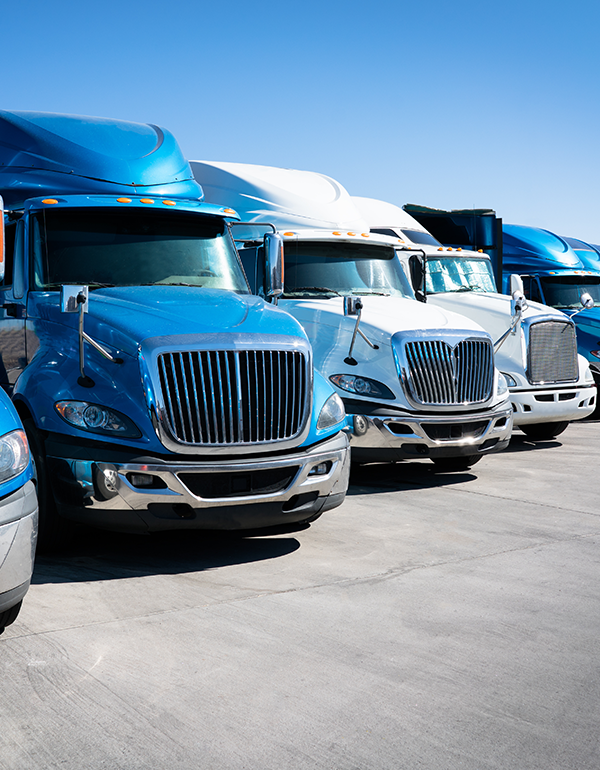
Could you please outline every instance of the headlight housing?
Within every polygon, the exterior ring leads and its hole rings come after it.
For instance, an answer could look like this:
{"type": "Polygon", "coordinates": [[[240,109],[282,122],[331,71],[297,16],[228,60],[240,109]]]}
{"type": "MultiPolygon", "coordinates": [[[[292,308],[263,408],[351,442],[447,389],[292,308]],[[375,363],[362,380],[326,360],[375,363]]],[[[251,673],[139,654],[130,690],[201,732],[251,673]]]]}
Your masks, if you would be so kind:
{"type": "Polygon", "coordinates": [[[60,416],[68,423],[83,430],[93,433],[115,437],[130,438],[137,438],[141,436],[141,432],[129,418],[117,411],[97,404],[81,401],[68,400],[55,403],[55,408],[60,416]]]}
{"type": "Polygon", "coordinates": [[[508,386],[507,379],[503,373],[498,372],[497,395],[499,396],[503,395],[508,392],[508,386]]]}
{"type": "Polygon", "coordinates": [[[346,374],[336,374],[329,377],[331,382],[341,389],[358,395],[367,396],[384,399],[395,399],[395,395],[385,384],[369,378],[346,374]]]}
{"type": "Polygon", "coordinates": [[[15,477],[24,471],[27,467],[29,463],[30,457],[28,444],[25,432],[20,429],[6,434],[0,438],[0,482],[4,482],[15,477]]]}
{"type": "Polygon", "coordinates": [[[342,400],[335,392],[327,400],[321,410],[317,423],[317,429],[321,430],[333,427],[345,420],[346,414],[342,400]]]}
{"type": "Polygon", "coordinates": [[[500,372],[500,376],[504,376],[506,382],[509,388],[512,387],[517,387],[517,381],[509,374],[505,372],[501,373],[500,372]]]}

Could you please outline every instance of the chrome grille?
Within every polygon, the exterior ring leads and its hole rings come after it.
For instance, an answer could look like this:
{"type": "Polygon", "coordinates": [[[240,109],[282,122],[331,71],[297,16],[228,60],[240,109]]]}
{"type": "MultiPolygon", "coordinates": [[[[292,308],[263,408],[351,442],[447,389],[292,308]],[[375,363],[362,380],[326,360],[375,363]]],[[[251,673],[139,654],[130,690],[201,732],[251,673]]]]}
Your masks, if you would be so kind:
{"type": "Polygon", "coordinates": [[[305,418],[307,391],[307,363],[304,355],[297,351],[257,350],[165,352],[158,356],[158,368],[164,404],[164,413],[171,435],[180,443],[205,446],[210,445],[220,446],[265,443],[294,437],[301,432],[305,418]]]}
{"type": "Polygon", "coordinates": [[[405,348],[408,366],[408,387],[413,398],[421,404],[440,405],[456,405],[477,403],[486,401],[491,397],[494,378],[494,369],[492,345],[488,340],[463,340],[454,347],[441,340],[421,340],[407,343],[405,348]]]}
{"type": "Polygon", "coordinates": [[[529,328],[528,369],[528,379],[532,384],[577,382],[578,378],[577,345],[575,327],[570,321],[550,320],[532,324],[529,328]]]}

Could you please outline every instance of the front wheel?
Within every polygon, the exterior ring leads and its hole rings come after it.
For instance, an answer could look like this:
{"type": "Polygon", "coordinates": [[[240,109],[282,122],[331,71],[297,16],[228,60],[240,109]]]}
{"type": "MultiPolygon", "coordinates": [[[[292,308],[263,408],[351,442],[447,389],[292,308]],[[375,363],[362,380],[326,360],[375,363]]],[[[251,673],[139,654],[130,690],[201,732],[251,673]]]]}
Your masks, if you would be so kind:
{"type": "Polygon", "coordinates": [[[522,425],[520,427],[527,437],[534,441],[550,440],[563,433],[569,424],[568,420],[561,422],[555,422],[536,424],[522,425]]]}
{"type": "Polygon", "coordinates": [[[22,602],[20,602],[7,610],[0,612],[0,634],[2,634],[7,626],[12,624],[16,619],[22,606],[22,602]]]}
{"type": "Polygon", "coordinates": [[[455,457],[437,458],[433,459],[436,472],[448,472],[467,471],[470,467],[478,462],[482,459],[482,455],[467,455],[465,456],[455,457]]]}
{"type": "Polygon", "coordinates": [[[34,481],[37,490],[39,515],[37,547],[39,551],[51,550],[66,541],[69,522],[59,516],[49,481],[48,476],[45,450],[43,441],[32,419],[27,418],[22,421],[28,439],[34,471],[34,481]]]}

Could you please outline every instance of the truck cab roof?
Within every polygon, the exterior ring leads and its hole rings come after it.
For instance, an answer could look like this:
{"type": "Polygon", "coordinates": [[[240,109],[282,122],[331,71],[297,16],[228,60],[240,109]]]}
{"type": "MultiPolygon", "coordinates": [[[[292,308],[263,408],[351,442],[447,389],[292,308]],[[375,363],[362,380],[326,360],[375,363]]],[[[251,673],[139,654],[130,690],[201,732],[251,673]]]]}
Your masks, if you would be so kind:
{"type": "Polygon", "coordinates": [[[168,130],[151,124],[142,124],[95,117],[24,111],[11,112],[0,110],[0,192],[7,206],[14,208],[21,206],[26,199],[46,194],[64,194],[88,192],[119,192],[160,194],[169,196],[202,199],[202,189],[194,179],[190,167],[174,137],[168,130]]]}

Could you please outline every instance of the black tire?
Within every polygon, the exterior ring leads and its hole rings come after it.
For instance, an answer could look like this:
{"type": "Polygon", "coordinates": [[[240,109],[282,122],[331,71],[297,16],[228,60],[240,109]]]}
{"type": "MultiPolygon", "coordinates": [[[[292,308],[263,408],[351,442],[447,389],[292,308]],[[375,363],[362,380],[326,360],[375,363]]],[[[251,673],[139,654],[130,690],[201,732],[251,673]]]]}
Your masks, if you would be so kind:
{"type": "Polygon", "coordinates": [[[482,459],[482,455],[468,455],[467,456],[440,458],[433,459],[436,472],[454,472],[467,471],[470,467],[478,462],[482,459]]]}
{"type": "Polygon", "coordinates": [[[7,610],[0,612],[0,634],[2,634],[7,626],[11,625],[16,619],[20,611],[22,605],[22,601],[7,610]]]}
{"type": "Polygon", "coordinates": [[[34,481],[36,485],[39,512],[38,527],[37,550],[41,552],[52,550],[58,546],[64,544],[68,537],[69,522],[59,516],[48,476],[45,450],[43,441],[32,419],[27,418],[22,421],[28,440],[34,468],[34,481]]]}
{"type": "Polygon", "coordinates": [[[523,425],[519,427],[528,438],[534,441],[550,440],[561,434],[568,427],[569,423],[567,420],[562,422],[557,422],[523,425]]]}

